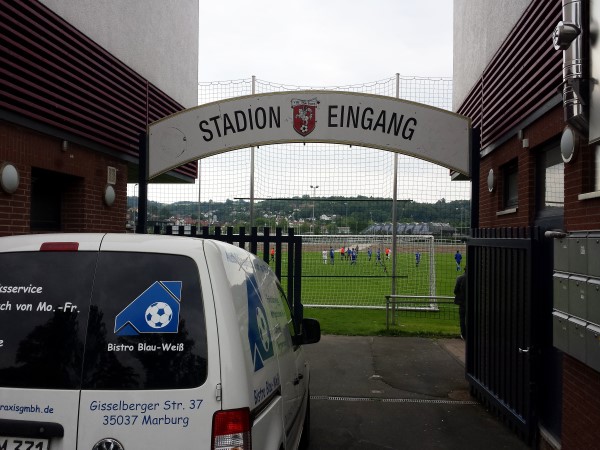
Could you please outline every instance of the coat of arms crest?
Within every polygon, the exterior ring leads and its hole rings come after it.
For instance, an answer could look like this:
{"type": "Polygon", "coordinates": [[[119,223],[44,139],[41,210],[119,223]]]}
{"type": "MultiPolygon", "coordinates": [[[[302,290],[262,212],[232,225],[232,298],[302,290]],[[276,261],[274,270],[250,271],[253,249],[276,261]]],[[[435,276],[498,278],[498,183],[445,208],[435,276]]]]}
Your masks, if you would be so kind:
{"type": "Polygon", "coordinates": [[[307,100],[305,99],[292,99],[291,104],[293,111],[293,124],[294,130],[302,136],[306,136],[314,130],[316,123],[316,113],[319,101],[315,98],[307,100]]]}

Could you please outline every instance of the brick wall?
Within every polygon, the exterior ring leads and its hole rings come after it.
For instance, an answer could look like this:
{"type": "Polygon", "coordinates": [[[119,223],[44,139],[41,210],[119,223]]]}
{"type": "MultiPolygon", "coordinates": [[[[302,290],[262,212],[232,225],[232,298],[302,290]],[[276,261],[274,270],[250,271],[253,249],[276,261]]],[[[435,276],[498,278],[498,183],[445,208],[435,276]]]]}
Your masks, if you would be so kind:
{"type": "MultiPolygon", "coordinates": [[[[536,202],[535,194],[536,182],[536,151],[547,148],[549,142],[557,143],[565,126],[562,107],[558,106],[547,114],[523,130],[524,137],[529,139],[529,148],[523,148],[522,143],[516,136],[512,137],[480,161],[480,227],[485,228],[527,226],[535,224],[536,202]],[[518,158],[518,212],[503,215],[497,215],[503,208],[502,166],[515,158],[518,158]],[[496,176],[496,186],[492,193],[488,192],[487,178],[489,169],[493,169],[496,176]]],[[[561,445],[563,450],[575,450],[600,448],[600,429],[597,425],[600,421],[600,374],[584,364],[563,354],[563,392],[561,445]]],[[[594,148],[580,143],[572,160],[564,165],[565,194],[564,217],[565,231],[600,230],[600,198],[581,200],[577,199],[580,194],[592,191],[594,172],[594,148]]]]}
{"type": "Polygon", "coordinates": [[[563,359],[563,409],[562,450],[598,449],[600,445],[600,431],[597,426],[600,422],[600,374],[572,357],[564,354],[563,359]]]}
{"type": "Polygon", "coordinates": [[[61,232],[125,232],[126,216],[127,166],[122,161],[71,143],[66,151],[62,151],[62,140],[4,122],[0,122],[0,162],[10,162],[19,170],[20,183],[16,193],[8,194],[0,189],[0,236],[30,233],[32,167],[43,169],[70,176],[63,193],[62,202],[61,232]],[[107,184],[107,166],[117,167],[116,199],[113,205],[109,207],[103,201],[105,188],[107,184]]]}
{"type": "Polygon", "coordinates": [[[600,198],[581,200],[577,199],[580,194],[589,192],[593,190],[594,172],[594,146],[589,146],[581,144],[575,151],[573,158],[565,167],[565,223],[566,229],[570,232],[584,230],[596,230],[600,229],[600,198]]]}
{"type": "Polygon", "coordinates": [[[564,127],[562,105],[555,108],[545,116],[523,129],[523,137],[529,140],[528,147],[524,148],[522,142],[516,134],[486,156],[480,161],[480,212],[479,223],[481,228],[496,227],[513,227],[528,226],[532,224],[535,218],[535,184],[536,162],[536,150],[548,142],[560,136],[564,127]],[[503,179],[502,167],[516,158],[518,162],[518,207],[516,212],[502,215],[496,214],[504,209],[503,200],[503,179]],[[487,179],[490,168],[493,169],[496,182],[493,192],[488,192],[487,179]]]}
{"type": "MultiPolygon", "coordinates": [[[[600,448],[600,430],[598,426],[600,422],[600,373],[579,361],[567,355],[563,355],[563,397],[562,450],[572,450],[600,448]]],[[[569,232],[600,229],[600,198],[581,200],[577,199],[580,194],[592,191],[594,174],[593,157],[594,146],[588,146],[581,143],[576,149],[572,160],[565,165],[565,228],[569,232]]]]}

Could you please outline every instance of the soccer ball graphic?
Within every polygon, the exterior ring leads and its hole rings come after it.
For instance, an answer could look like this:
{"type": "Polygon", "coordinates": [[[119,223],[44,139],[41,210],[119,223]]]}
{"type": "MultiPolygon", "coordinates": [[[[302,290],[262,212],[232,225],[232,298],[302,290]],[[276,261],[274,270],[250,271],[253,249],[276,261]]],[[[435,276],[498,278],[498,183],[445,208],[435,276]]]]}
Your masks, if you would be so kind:
{"type": "Polygon", "coordinates": [[[173,312],[170,306],[163,302],[153,302],[147,309],[145,313],[145,317],[147,324],[151,327],[155,329],[159,329],[163,328],[169,324],[173,317],[173,312]]]}

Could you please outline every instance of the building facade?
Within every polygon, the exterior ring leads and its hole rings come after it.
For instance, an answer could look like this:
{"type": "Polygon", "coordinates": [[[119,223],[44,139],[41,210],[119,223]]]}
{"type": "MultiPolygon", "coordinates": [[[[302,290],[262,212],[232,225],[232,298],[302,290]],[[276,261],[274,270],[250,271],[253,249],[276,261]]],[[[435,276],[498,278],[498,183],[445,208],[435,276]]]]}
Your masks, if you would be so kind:
{"type": "MultiPolygon", "coordinates": [[[[139,141],[149,122],[197,104],[198,26],[198,3],[191,0],[172,2],[152,1],[76,1],[34,0],[18,2],[0,0],[0,55],[3,71],[0,83],[0,235],[23,234],[37,232],[125,232],[127,183],[138,181],[139,141]]],[[[193,182],[197,167],[191,163],[165,175],[163,181],[193,182]]]]}
{"type": "Polygon", "coordinates": [[[592,319],[582,312],[560,306],[562,293],[556,290],[557,280],[585,279],[589,285],[597,279],[585,266],[580,271],[570,259],[591,261],[579,239],[593,236],[600,227],[600,173],[598,149],[587,129],[595,105],[589,106],[594,84],[590,70],[590,25],[594,16],[589,1],[517,0],[475,2],[454,0],[454,110],[472,119],[478,144],[473,151],[476,219],[471,245],[482,270],[474,274],[468,303],[475,332],[469,335],[467,344],[471,383],[512,427],[536,448],[559,448],[571,450],[598,447],[600,431],[596,425],[600,417],[600,372],[591,358],[599,344],[592,319]],[[514,363],[514,371],[502,372],[498,380],[485,374],[496,369],[491,361],[483,372],[477,368],[483,360],[514,363]],[[582,47],[574,54],[575,41],[560,42],[571,22],[582,47]],[[522,295],[524,307],[514,304],[513,299],[522,295]],[[529,278],[512,275],[513,271],[531,274],[529,278]],[[570,242],[573,257],[564,253],[570,242]],[[570,15],[578,13],[579,23],[570,15]],[[515,256],[521,251],[525,259],[515,256]]]}

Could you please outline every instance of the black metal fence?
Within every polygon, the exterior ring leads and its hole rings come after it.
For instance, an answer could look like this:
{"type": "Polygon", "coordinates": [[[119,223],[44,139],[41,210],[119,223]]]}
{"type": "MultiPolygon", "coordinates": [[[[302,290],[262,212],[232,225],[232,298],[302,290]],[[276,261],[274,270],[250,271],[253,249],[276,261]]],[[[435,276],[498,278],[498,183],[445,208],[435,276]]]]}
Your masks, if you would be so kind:
{"type": "Polygon", "coordinates": [[[537,292],[542,284],[539,280],[542,275],[534,262],[540,258],[540,243],[543,238],[539,228],[524,228],[494,229],[475,229],[468,241],[469,272],[468,277],[466,370],[472,393],[477,398],[526,441],[530,442],[535,432],[537,416],[534,392],[537,374],[534,370],[534,363],[539,349],[535,323],[547,319],[536,306],[537,292]]]}
{"type": "Polygon", "coordinates": [[[245,228],[241,227],[238,234],[234,234],[232,227],[227,227],[224,233],[221,227],[214,227],[211,231],[210,227],[179,226],[155,224],[152,229],[154,234],[161,234],[194,237],[217,240],[241,247],[262,258],[266,263],[274,262],[274,271],[277,277],[281,282],[285,278],[286,294],[288,299],[293,306],[296,317],[302,318],[301,288],[302,272],[302,238],[294,234],[294,230],[290,228],[287,235],[283,233],[281,228],[276,228],[276,234],[272,235],[269,228],[264,228],[260,235],[257,227],[251,227],[250,234],[246,234],[245,228]],[[285,253],[287,260],[287,273],[282,275],[282,257],[285,253]],[[284,247],[286,251],[282,251],[284,247]]]}

